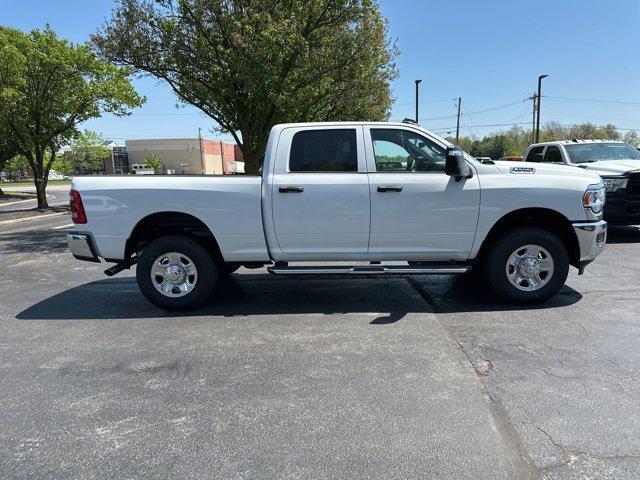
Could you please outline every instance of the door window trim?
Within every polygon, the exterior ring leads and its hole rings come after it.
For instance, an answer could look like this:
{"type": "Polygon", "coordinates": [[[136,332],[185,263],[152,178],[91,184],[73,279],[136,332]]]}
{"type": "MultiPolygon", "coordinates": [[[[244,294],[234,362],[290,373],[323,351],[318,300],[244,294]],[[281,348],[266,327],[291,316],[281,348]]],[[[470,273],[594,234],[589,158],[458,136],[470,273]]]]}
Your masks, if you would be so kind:
{"type": "Polygon", "coordinates": [[[365,150],[367,173],[386,174],[441,174],[446,175],[444,170],[440,171],[378,171],[375,159],[375,152],[371,132],[372,129],[399,130],[409,132],[423,137],[444,149],[447,150],[447,145],[441,142],[422,131],[404,126],[372,125],[366,125],[364,129],[364,136],[365,150]]]}
{"type": "Polygon", "coordinates": [[[344,125],[320,125],[291,127],[283,129],[278,140],[278,146],[276,155],[275,170],[274,174],[299,175],[307,175],[330,174],[335,175],[339,174],[348,175],[367,173],[366,154],[365,142],[363,136],[363,130],[361,125],[346,124],[344,125]],[[291,171],[289,166],[291,150],[294,136],[300,132],[315,130],[354,130],[356,135],[356,147],[357,167],[357,171],[291,171]],[[281,151],[284,143],[286,145],[285,152],[281,151]],[[286,156],[286,159],[281,159],[281,155],[286,156]]]}
{"type": "Polygon", "coordinates": [[[542,161],[540,163],[546,164],[557,165],[564,165],[564,158],[562,150],[560,146],[558,145],[546,145],[542,153],[543,157],[542,161]],[[552,147],[557,147],[560,154],[561,160],[560,162],[549,162],[545,161],[546,156],[547,154],[547,150],[552,147]]]}

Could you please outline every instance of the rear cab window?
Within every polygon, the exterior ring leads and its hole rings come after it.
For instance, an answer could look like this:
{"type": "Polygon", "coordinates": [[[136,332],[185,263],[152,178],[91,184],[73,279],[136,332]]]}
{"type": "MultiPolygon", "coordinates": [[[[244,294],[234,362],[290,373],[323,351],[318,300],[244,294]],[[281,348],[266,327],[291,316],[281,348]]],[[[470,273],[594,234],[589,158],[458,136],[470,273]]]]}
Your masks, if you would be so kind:
{"type": "Polygon", "coordinates": [[[288,171],[292,173],[300,172],[309,173],[335,173],[358,172],[358,157],[356,131],[353,127],[343,129],[323,129],[304,130],[296,132],[292,138],[288,166],[288,171]]]}
{"type": "Polygon", "coordinates": [[[563,160],[562,153],[559,147],[555,145],[548,145],[544,153],[543,162],[546,163],[563,164],[563,160]]]}

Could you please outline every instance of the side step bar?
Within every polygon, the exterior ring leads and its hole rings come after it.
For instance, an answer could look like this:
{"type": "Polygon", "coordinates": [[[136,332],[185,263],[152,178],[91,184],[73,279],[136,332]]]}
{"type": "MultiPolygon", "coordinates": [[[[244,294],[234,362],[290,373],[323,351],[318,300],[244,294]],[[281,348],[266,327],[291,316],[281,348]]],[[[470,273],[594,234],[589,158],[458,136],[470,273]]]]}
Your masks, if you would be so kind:
{"type": "Polygon", "coordinates": [[[471,270],[471,266],[464,265],[420,266],[388,265],[390,266],[372,265],[366,266],[272,266],[267,269],[270,274],[277,275],[346,275],[350,274],[369,275],[388,275],[399,274],[403,275],[422,274],[461,274],[466,273],[471,270]]]}

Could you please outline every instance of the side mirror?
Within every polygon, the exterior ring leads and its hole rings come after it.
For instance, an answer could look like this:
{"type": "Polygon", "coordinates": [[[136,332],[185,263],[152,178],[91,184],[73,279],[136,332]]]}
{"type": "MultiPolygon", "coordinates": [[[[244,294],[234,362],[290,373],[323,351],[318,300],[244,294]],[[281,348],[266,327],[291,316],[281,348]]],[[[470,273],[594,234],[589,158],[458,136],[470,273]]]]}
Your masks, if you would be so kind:
{"type": "Polygon", "coordinates": [[[473,175],[473,171],[466,161],[462,151],[459,147],[456,146],[452,147],[448,147],[446,153],[445,174],[455,177],[457,181],[463,178],[471,178],[473,175]]]}
{"type": "Polygon", "coordinates": [[[538,162],[538,163],[543,161],[543,154],[541,153],[537,153],[533,155],[531,159],[531,162],[538,162]]]}

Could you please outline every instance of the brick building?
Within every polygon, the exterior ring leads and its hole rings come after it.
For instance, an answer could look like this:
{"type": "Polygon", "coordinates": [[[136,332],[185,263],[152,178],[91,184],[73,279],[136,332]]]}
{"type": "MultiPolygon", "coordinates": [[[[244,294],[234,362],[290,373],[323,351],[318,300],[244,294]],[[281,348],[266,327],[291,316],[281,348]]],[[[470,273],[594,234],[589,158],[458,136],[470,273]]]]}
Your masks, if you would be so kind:
{"type": "Polygon", "coordinates": [[[180,175],[185,174],[195,175],[200,174],[231,174],[244,172],[244,165],[241,152],[237,145],[216,140],[195,138],[126,140],[124,148],[111,143],[108,147],[111,152],[111,157],[105,160],[105,172],[109,174],[132,173],[144,167],[147,156],[156,155],[162,159],[164,169],[167,173],[180,175]]]}

